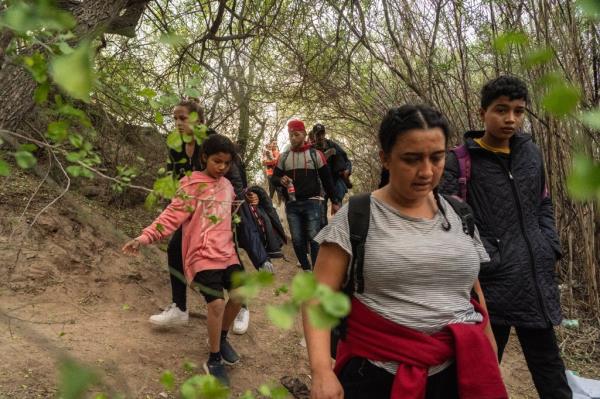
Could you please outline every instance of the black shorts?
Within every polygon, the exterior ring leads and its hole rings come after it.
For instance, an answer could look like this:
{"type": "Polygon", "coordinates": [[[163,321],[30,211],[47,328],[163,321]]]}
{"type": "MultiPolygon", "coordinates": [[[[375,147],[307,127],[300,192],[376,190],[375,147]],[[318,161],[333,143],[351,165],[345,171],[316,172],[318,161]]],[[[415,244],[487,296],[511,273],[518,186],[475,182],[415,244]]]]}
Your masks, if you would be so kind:
{"type": "Polygon", "coordinates": [[[217,299],[224,299],[224,290],[230,290],[232,287],[232,274],[235,272],[244,272],[244,268],[240,264],[229,265],[226,269],[203,270],[197,273],[194,278],[194,289],[198,289],[205,298],[206,302],[209,303],[217,299]]]}

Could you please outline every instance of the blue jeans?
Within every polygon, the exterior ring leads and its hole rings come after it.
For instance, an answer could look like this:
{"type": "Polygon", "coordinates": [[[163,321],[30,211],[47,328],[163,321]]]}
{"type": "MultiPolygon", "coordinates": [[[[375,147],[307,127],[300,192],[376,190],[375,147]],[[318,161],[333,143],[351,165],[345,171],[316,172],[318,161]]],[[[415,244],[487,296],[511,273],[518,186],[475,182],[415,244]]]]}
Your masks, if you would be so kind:
{"type": "Polygon", "coordinates": [[[317,257],[319,246],[313,239],[319,231],[321,226],[321,200],[298,200],[286,203],[286,214],[292,238],[293,247],[298,260],[304,270],[311,270],[311,265],[308,259],[307,251],[310,244],[310,252],[313,266],[317,257]]]}

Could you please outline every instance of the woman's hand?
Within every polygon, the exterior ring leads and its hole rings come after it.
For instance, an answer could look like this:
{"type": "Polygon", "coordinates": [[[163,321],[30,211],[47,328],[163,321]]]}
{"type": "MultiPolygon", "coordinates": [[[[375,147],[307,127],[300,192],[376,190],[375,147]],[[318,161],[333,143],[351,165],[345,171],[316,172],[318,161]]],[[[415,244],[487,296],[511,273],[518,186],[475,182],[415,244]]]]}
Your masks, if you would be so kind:
{"type": "Polygon", "coordinates": [[[122,251],[124,254],[136,256],[139,254],[139,249],[141,244],[139,240],[137,239],[133,239],[128,242],[122,247],[122,251]]]}
{"type": "Polygon", "coordinates": [[[251,205],[258,205],[259,203],[259,198],[257,194],[253,192],[250,191],[246,193],[246,201],[251,205]]]}
{"type": "Polygon", "coordinates": [[[342,399],[344,396],[343,389],[337,377],[331,369],[326,369],[319,372],[314,372],[312,376],[311,399],[342,399]]]}

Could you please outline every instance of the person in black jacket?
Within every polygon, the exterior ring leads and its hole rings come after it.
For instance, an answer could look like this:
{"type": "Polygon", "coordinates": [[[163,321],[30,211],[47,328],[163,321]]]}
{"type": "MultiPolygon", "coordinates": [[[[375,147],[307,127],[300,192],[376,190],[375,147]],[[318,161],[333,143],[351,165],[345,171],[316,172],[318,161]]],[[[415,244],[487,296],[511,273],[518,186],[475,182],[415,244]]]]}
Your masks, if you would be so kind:
{"type": "Polygon", "coordinates": [[[482,265],[479,277],[486,300],[498,349],[498,357],[500,361],[512,326],[515,329],[540,398],[572,398],[566,378],[565,367],[560,355],[553,327],[561,322],[561,308],[555,268],[556,261],[561,257],[561,249],[555,226],[552,203],[547,191],[542,154],[530,135],[521,132],[529,94],[523,81],[511,76],[502,76],[487,83],[481,91],[481,116],[485,130],[466,132],[465,144],[471,169],[469,177],[455,152],[449,152],[440,189],[441,193],[456,195],[460,194],[459,179],[467,177],[466,199],[474,212],[477,226],[491,261],[482,265]]]}
{"type": "MultiPolygon", "coordinates": [[[[316,123],[309,134],[309,140],[315,149],[319,150],[325,155],[329,169],[331,174],[335,192],[338,200],[342,201],[348,190],[354,186],[350,181],[350,176],[352,172],[352,164],[345,150],[335,141],[325,138],[326,134],[326,128],[322,123],[316,123]]],[[[325,194],[323,203],[322,222],[322,227],[327,225],[327,203],[329,199],[325,194]]]]}
{"type": "Polygon", "coordinates": [[[272,180],[273,184],[283,188],[286,199],[286,214],[291,234],[294,251],[303,270],[311,270],[317,257],[319,245],[313,240],[320,229],[322,208],[321,185],[332,202],[331,215],[335,214],[340,206],[340,201],[336,196],[330,172],[324,155],[306,143],[306,129],[303,121],[294,119],[287,123],[290,142],[290,150],[281,153],[273,173],[272,180]],[[309,246],[311,261],[309,261],[307,250],[309,246]]]}

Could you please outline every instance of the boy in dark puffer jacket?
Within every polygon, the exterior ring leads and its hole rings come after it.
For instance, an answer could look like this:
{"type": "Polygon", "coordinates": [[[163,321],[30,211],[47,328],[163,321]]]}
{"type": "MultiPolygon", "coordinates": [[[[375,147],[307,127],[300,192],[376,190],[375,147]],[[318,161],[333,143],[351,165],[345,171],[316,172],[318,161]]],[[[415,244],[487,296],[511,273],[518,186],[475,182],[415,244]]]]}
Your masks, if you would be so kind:
{"type": "Polygon", "coordinates": [[[440,184],[440,192],[453,195],[466,194],[466,200],[473,209],[478,229],[492,262],[482,264],[479,277],[486,299],[500,360],[509,337],[511,326],[515,329],[540,398],[571,398],[572,394],[566,380],[565,367],[560,355],[553,327],[561,322],[560,298],[556,280],[555,265],[561,254],[559,239],[556,231],[552,205],[546,186],[542,154],[529,135],[521,132],[528,99],[527,87],[521,80],[510,76],[502,76],[487,83],[482,89],[480,115],[484,124],[485,132],[470,131],[465,134],[465,141],[467,162],[461,160],[460,151],[451,151],[447,157],[444,175],[440,184]],[[458,180],[467,177],[466,190],[462,190],[458,180]],[[470,174],[465,170],[470,160],[470,174]]]}

